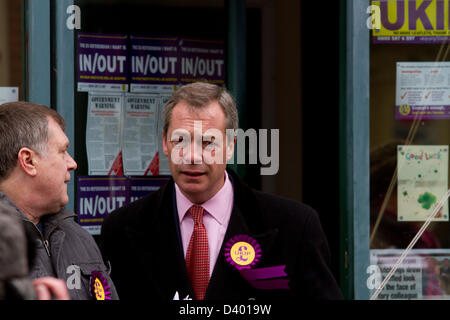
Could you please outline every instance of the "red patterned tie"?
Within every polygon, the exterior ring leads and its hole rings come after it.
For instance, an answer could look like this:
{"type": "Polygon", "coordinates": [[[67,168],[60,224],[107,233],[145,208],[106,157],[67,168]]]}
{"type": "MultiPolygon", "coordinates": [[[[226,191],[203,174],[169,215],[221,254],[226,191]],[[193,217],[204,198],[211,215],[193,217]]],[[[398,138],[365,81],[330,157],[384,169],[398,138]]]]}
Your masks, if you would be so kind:
{"type": "Polygon", "coordinates": [[[209,280],[209,254],[208,241],[206,229],[203,223],[203,217],[204,209],[203,207],[194,205],[189,209],[189,213],[192,215],[194,222],[194,227],[187,251],[186,262],[188,276],[191,282],[195,297],[198,300],[203,300],[205,295],[209,280]]]}

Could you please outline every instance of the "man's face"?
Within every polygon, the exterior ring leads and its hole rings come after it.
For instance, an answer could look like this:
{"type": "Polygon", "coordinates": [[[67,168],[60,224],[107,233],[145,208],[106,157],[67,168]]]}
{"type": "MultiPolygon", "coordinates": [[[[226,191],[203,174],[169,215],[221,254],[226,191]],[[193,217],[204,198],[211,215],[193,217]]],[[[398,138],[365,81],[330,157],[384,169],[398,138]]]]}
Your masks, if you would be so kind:
{"type": "Polygon", "coordinates": [[[62,209],[67,204],[69,200],[67,192],[67,184],[70,180],[70,171],[76,169],[77,165],[67,151],[69,145],[69,141],[67,137],[60,127],[53,119],[49,118],[48,127],[48,139],[46,151],[43,155],[38,155],[37,173],[36,177],[39,188],[39,192],[42,194],[44,210],[48,213],[55,213],[62,209]]]}
{"type": "Polygon", "coordinates": [[[220,189],[224,183],[226,163],[232,154],[232,144],[227,147],[226,141],[226,117],[218,102],[212,101],[203,108],[192,110],[183,100],[174,107],[166,136],[163,136],[163,152],[169,159],[170,170],[175,181],[184,195],[194,203],[202,203],[213,197],[220,189]],[[213,132],[221,132],[221,137],[213,132]],[[211,161],[213,157],[217,161],[211,161]],[[214,140],[212,144],[209,140],[214,140]],[[201,132],[199,125],[201,123],[201,132]]]}

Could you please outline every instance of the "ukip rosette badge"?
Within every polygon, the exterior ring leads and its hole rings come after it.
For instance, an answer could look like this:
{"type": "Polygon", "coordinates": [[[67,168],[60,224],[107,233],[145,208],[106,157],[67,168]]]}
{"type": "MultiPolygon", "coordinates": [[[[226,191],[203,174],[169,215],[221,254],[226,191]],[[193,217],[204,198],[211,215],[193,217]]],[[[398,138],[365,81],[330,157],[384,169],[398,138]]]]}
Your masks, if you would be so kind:
{"type": "Polygon", "coordinates": [[[109,291],[110,287],[106,279],[100,271],[92,271],[90,281],[90,292],[92,296],[95,300],[111,300],[111,292],[109,291]]]}
{"type": "Polygon", "coordinates": [[[251,237],[247,235],[238,235],[231,238],[225,245],[224,253],[226,261],[237,270],[251,269],[255,267],[259,262],[262,255],[262,251],[260,246],[256,240],[251,237]]]}

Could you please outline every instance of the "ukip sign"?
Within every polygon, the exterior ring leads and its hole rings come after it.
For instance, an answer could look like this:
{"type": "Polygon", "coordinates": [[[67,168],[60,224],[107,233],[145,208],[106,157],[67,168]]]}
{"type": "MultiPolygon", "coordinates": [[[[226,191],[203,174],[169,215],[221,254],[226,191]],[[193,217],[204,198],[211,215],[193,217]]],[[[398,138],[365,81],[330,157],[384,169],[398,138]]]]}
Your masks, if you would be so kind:
{"type": "Polygon", "coordinates": [[[367,11],[370,15],[367,22],[368,27],[372,28],[373,41],[375,44],[382,43],[441,43],[450,39],[450,0],[400,0],[396,1],[386,0],[380,0],[378,1],[372,1],[367,11]]]}

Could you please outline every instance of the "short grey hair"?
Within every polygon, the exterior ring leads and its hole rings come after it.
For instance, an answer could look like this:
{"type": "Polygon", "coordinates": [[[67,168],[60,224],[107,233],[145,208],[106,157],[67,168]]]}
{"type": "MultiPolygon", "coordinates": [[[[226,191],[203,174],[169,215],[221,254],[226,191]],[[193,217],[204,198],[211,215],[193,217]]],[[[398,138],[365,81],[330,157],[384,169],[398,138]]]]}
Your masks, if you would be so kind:
{"type": "Polygon", "coordinates": [[[163,131],[166,138],[170,123],[173,109],[179,102],[185,102],[193,109],[200,109],[206,107],[210,102],[217,101],[224,113],[226,118],[226,129],[237,129],[239,124],[238,121],[238,113],[234,99],[227,90],[217,85],[204,82],[195,82],[184,86],[183,86],[173,93],[171,97],[165,105],[163,117],[164,121],[164,126],[163,131]]]}
{"type": "Polygon", "coordinates": [[[43,105],[20,101],[7,103],[0,105],[0,181],[6,179],[17,164],[18,154],[21,148],[27,147],[33,150],[39,154],[45,154],[48,140],[48,124],[49,118],[53,119],[61,128],[64,132],[65,128],[65,121],[56,111],[43,105]]]}

